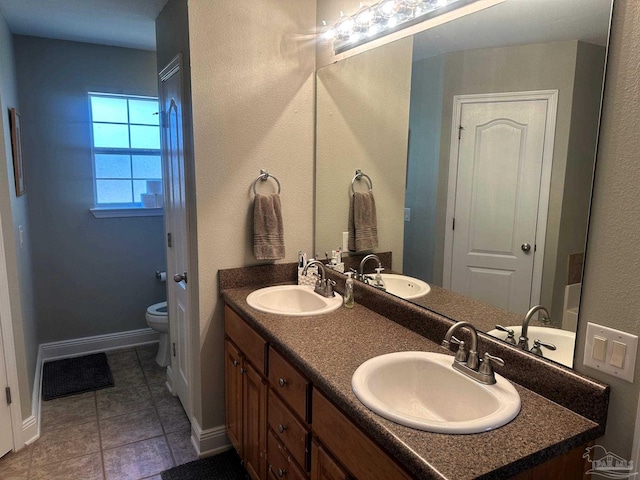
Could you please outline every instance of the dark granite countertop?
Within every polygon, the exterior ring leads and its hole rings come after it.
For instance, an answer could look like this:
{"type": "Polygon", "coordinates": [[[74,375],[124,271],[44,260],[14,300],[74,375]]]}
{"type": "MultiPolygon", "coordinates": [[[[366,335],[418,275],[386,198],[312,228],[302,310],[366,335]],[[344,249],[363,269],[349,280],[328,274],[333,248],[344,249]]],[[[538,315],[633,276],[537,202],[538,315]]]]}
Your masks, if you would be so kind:
{"type": "Polygon", "coordinates": [[[245,299],[256,287],[235,287],[221,291],[225,301],[240,314],[272,345],[282,353],[310,379],[314,385],[344,411],[416,478],[473,479],[508,478],[547,460],[597,438],[603,431],[604,427],[534,392],[514,383],[521,397],[522,407],[518,416],[510,423],[493,431],[471,435],[452,435],[424,432],[399,425],[374,414],[361,403],[351,390],[351,376],[357,367],[370,358],[386,353],[416,350],[446,353],[445,349],[421,335],[359,304],[352,309],[341,308],[330,314],[313,317],[291,317],[262,313],[248,306],[245,299]]]}

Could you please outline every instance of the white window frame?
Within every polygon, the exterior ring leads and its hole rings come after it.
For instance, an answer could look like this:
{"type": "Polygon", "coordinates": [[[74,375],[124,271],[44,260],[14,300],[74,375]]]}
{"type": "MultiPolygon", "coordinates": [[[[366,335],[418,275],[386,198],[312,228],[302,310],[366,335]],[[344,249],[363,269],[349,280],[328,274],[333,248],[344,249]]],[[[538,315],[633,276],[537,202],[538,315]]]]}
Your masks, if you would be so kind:
{"type": "MultiPolygon", "coordinates": [[[[104,154],[149,155],[161,156],[161,149],[118,148],[110,147],[96,147],[94,143],[93,132],[94,123],[91,102],[91,97],[100,97],[129,99],[153,100],[158,101],[158,97],[137,95],[115,94],[103,92],[98,92],[90,91],[87,96],[89,107],[90,130],[91,146],[92,170],[92,176],[94,199],[93,203],[94,207],[89,209],[95,218],[137,217],[146,216],[163,216],[163,207],[153,208],[143,207],[141,202],[99,204],[97,201],[97,188],[96,165],[95,154],[104,154]]],[[[150,126],[147,124],[138,124],[129,122],[125,125],[129,126],[133,125],[150,126]]],[[[105,124],[124,125],[123,123],[99,122],[105,124]]],[[[130,179],[133,187],[133,173],[130,179]]],[[[129,135],[129,144],[132,138],[129,135]]],[[[129,116],[129,111],[127,108],[127,113],[129,116]]],[[[161,125],[157,126],[160,130],[161,125]]]]}

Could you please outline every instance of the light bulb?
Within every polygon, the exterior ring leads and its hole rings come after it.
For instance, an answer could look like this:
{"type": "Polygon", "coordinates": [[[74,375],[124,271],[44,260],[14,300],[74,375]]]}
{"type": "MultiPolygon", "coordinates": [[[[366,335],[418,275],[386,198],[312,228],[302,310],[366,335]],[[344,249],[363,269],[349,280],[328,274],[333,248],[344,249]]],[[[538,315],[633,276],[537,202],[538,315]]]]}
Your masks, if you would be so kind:
{"type": "Polygon", "coordinates": [[[375,15],[374,11],[369,7],[363,7],[353,16],[355,24],[355,31],[360,32],[367,32],[374,19],[375,15]]]}
{"type": "Polygon", "coordinates": [[[344,41],[349,40],[351,36],[354,31],[355,23],[354,19],[351,17],[346,17],[338,23],[335,27],[337,34],[337,38],[344,41]]]}

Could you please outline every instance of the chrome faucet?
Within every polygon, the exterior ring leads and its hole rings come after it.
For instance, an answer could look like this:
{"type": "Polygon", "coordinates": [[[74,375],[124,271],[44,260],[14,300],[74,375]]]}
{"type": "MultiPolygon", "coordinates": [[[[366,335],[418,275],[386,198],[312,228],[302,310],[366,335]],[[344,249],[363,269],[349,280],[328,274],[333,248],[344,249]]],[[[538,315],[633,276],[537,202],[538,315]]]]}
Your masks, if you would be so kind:
{"type": "Polygon", "coordinates": [[[378,275],[376,275],[375,282],[373,285],[375,287],[386,291],[386,287],[379,274],[383,269],[382,263],[377,255],[373,254],[369,254],[362,259],[359,266],[357,278],[364,283],[369,284],[370,277],[364,274],[364,268],[366,263],[370,260],[374,260],[378,262],[378,275]]]}
{"type": "Polygon", "coordinates": [[[528,330],[530,322],[534,314],[539,311],[543,312],[543,321],[550,318],[550,315],[548,311],[544,306],[540,305],[536,305],[531,308],[525,315],[523,319],[522,327],[521,332],[518,343],[518,347],[524,350],[529,350],[528,335],[528,330]]]}
{"type": "Polygon", "coordinates": [[[458,322],[451,326],[446,333],[441,345],[448,349],[451,343],[458,344],[459,348],[454,358],[453,368],[481,383],[486,384],[496,384],[494,369],[493,364],[504,366],[504,361],[498,357],[485,353],[481,361],[478,356],[477,347],[478,338],[476,329],[470,322],[458,322]],[[471,335],[471,344],[468,354],[465,349],[465,342],[456,338],[453,335],[457,330],[464,327],[468,328],[471,335]]]}
{"type": "Polygon", "coordinates": [[[318,294],[329,298],[335,295],[333,288],[336,284],[336,282],[330,279],[326,278],[326,271],[324,266],[321,261],[317,260],[312,260],[305,266],[302,273],[306,276],[308,269],[311,265],[318,265],[318,270],[317,279],[314,290],[318,294]]]}

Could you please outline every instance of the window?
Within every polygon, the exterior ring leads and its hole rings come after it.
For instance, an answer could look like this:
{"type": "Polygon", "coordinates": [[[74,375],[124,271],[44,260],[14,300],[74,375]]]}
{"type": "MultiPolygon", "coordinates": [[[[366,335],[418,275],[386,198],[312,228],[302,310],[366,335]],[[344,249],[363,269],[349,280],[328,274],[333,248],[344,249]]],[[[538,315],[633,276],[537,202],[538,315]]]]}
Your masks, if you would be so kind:
{"type": "Polygon", "coordinates": [[[157,98],[115,95],[98,93],[89,93],[90,101],[94,175],[95,206],[99,209],[104,208],[122,208],[163,206],[160,196],[156,199],[150,195],[161,194],[162,176],[160,141],[159,110],[157,98]]]}

